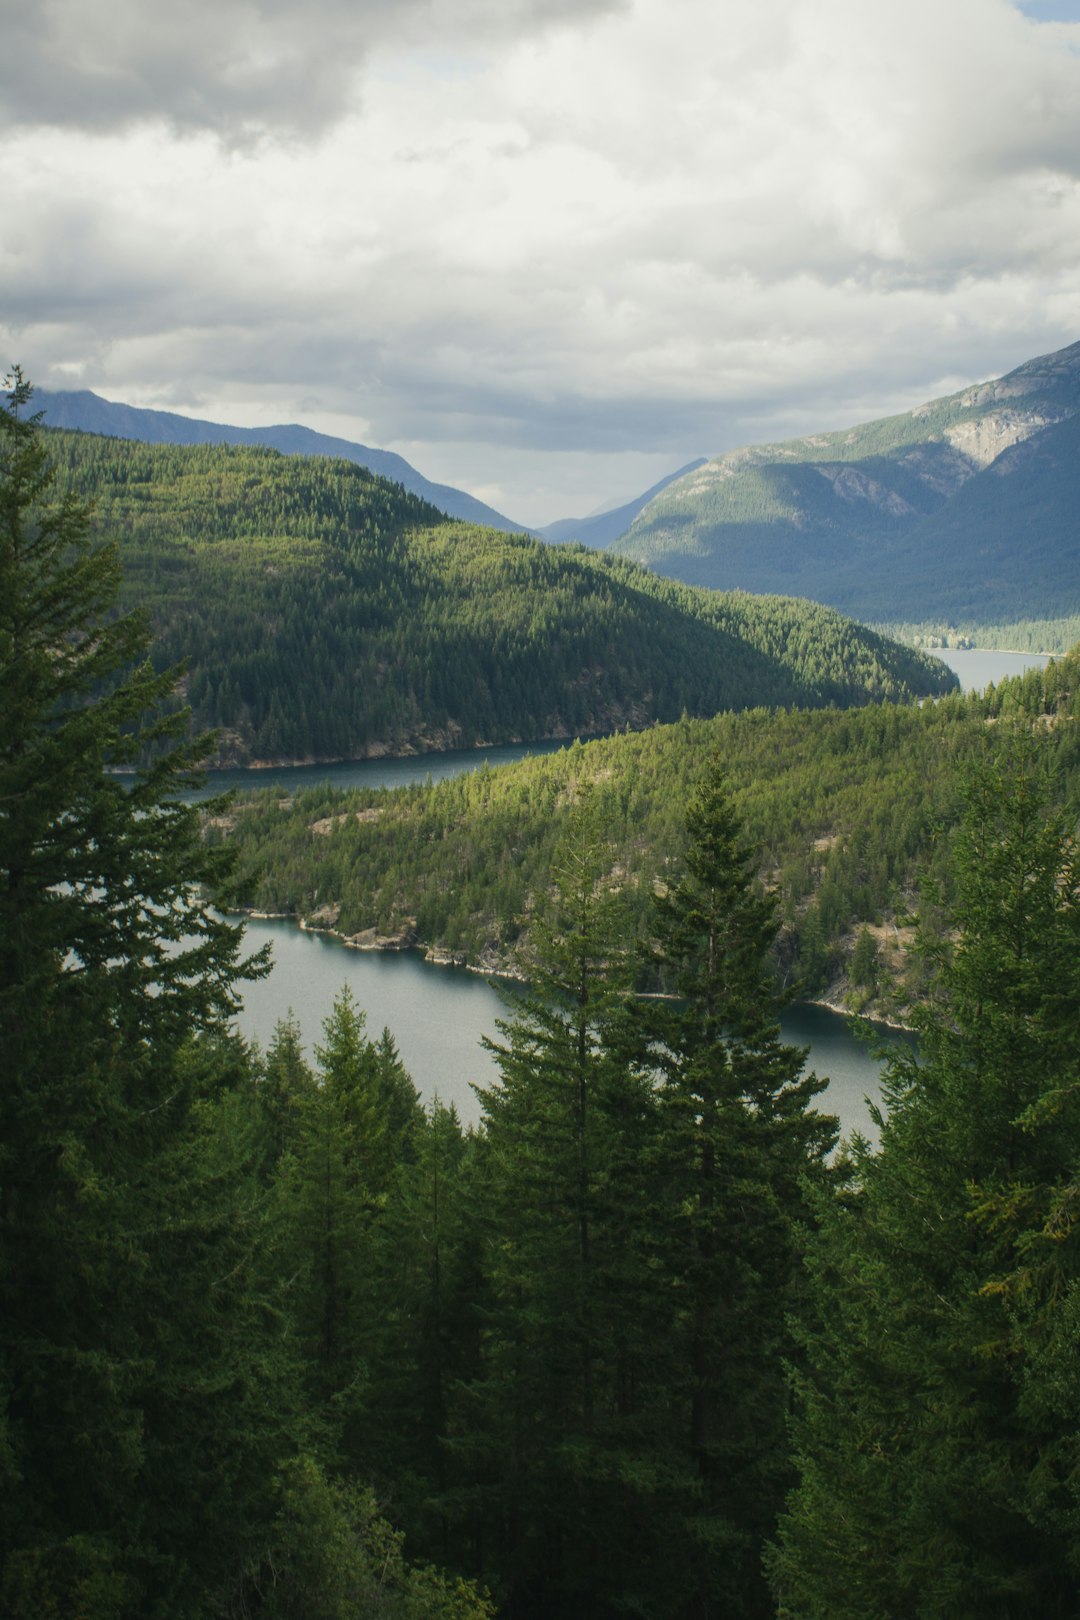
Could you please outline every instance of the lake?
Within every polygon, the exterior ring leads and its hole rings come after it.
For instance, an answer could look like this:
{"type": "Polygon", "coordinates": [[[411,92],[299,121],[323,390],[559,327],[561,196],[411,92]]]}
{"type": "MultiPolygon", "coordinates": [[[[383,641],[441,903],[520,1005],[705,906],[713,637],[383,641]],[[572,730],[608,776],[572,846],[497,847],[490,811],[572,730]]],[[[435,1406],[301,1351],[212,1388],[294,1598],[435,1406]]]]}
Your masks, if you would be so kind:
{"type": "MultiPolygon", "coordinates": [[[[266,1046],[277,1021],[291,1008],[298,1018],[309,1053],[321,1037],[322,1025],[342,984],[348,984],[375,1037],[388,1026],[422,1096],[454,1103],[464,1122],[476,1121],[480,1110],[471,1086],[491,1084],[498,1071],[481,1038],[497,1038],[496,1022],[509,1010],[504,996],[480,975],[426,963],[418,953],[384,954],[353,951],[329,937],[303,931],[285,920],[254,920],[247,927],[252,949],[269,940],[276,964],[270,977],[247,990],[240,1028],[266,1046]]],[[[465,771],[512,762],[526,754],[554,752],[564,743],[546,742],[391,759],[369,760],[340,764],[216,772],[206,791],[271,786],[290,792],[325,781],[339,787],[392,787],[447,778],[465,771]]],[[[845,1132],[857,1129],[875,1138],[865,1098],[878,1098],[880,1065],[863,1043],[852,1036],[846,1018],[821,1007],[801,1005],[786,1012],[782,1028],[787,1041],[810,1047],[809,1064],[831,1081],[822,1104],[838,1114],[845,1132]]],[[[1046,655],[942,648],[938,653],[958,674],[965,690],[974,690],[1028,668],[1045,666],[1046,655]]]]}
{"type": "Polygon", "coordinates": [[[437,782],[471,770],[513,762],[527,755],[544,755],[568,746],[568,738],[399,757],[389,757],[316,765],[289,765],[254,768],[238,767],[212,771],[205,787],[186,797],[196,801],[230,790],[253,791],[272,786],[291,795],[306,788],[325,784],[338,789],[367,788],[394,788],[420,783],[437,782]]]}
{"type": "Polygon", "coordinates": [[[996,684],[1006,677],[1021,674],[1031,668],[1044,668],[1049,661],[1049,654],[1005,652],[995,650],[946,648],[932,650],[934,654],[949,666],[958,676],[964,691],[980,691],[992,683],[996,684]]]}
{"type": "MultiPolygon", "coordinates": [[[[327,936],[303,930],[285,919],[252,919],[245,934],[251,950],[271,942],[275,965],[270,977],[247,988],[239,1028],[266,1047],[277,1023],[290,1009],[296,1014],[309,1055],[322,1037],[322,1027],[343,984],[366,1014],[368,1033],[375,1038],[388,1027],[422,1097],[454,1104],[464,1123],[476,1122],[480,1112],[472,1084],[489,1085],[498,1077],[494,1058],[480,1045],[483,1037],[498,1039],[497,1021],[509,1015],[509,998],[481,975],[427,963],[418,952],[386,953],[356,951],[327,936]]],[[[877,1136],[864,1099],[879,1097],[879,1063],[850,1032],[847,1019],[822,1007],[802,1005],[788,1009],[781,1024],[786,1041],[811,1048],[808,1064],[831,1081],[821,1105],[838,1114],[845,1132],[859,1129],[872,1140],[877,1136]]]]}
{"type": "MultiPolygon", "coordinates": [[[[436,782],[488,764],[492,767],[513,762],[525,756],[552,753],[568,745],[566,738],[392,758],[369,759],[330,764],[232,768],[211,772],[205,787],[189,796],[196,801],[232,789],[247,791],[273,787],[291,795],[311,786],[326,784],[339,789],[398,787],[429,781],[436,782]]],[[[1045,667],[1048,655],[1002,652],[974,649],[937,649],[934,653],[955,670],[965,691],[976,690],[1032,667],[1045,667]]]]}

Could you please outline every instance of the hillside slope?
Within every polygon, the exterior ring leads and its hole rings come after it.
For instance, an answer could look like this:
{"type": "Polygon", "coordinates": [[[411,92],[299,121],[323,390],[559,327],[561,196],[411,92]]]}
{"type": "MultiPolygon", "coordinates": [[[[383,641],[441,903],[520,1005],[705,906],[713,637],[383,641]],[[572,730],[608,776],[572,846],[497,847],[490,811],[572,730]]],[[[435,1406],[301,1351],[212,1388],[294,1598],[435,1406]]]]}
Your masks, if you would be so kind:
{"type": "Polygon", "coordinates": [[[187,661],[186,695],[199,726],[223,727],[222,758],[233,761],[355,758],[524,739],[581,735],[747,706],[847,706],[950,690],[956,678],[937,661],[875,635],[828,609],[810,603],[693,591],[615,558],[452,522],[422,502],[350,463],[240,447],[155,446],[54,431],[47,434],[64,486],[93,501],[100,535],[118,538],[125,572],[124,600],[151,615],[159,664],[187,661]]]}
{"type": "Polygon", "coordinates": [[[288,455],[323,456],[349,461],[391,481],[450,516],[510,532],[527,532],[525,528],[462,490],[428,480],[398,454],[316,432],[298,424],[243,428],[108,401],[90,391],[35,391],[35,402],[48,426],[150,443],[191,445],[210,444],[264,446],[288,455]]]}
{"type": "Polygon", "coordinates": [[[602,549],[619,539],[642,510],[668,486],[704,465],[704,458],[699,458],[660,480],[640,495],[632,500],[579,519],[563,519],[541,527],[538,532],[544,539],[559,543],[575,541],[593,548],[602,549]]]}
{"type": "Polygon", "coordinates": [[[845,977],[861,1005],[903,972],[904,917],[914,902],[919,870],[929,870],[946,895],[951,879],[950,842],[960,811],[964,768],[1000,737],[1003,722],[1027,728],[1062,801],[1075,803],[1080,787],[1080,647],[1063,659],[990,690],[933,704],[717,715],[595,741],[442,782],[393,790],[310,788],[289,799],[272,789],[242,800],[215,833],[234,842],[239,858],[235,899],[246,906],[293,914],[365,944],[414,943],[474,967],[529,970],[528,938],[535,897],[550,882],[553,857],[583,783],[592,783],[611,844],[612,875],[643,930],[657,880],[667,880],[683,849],[685,805],[714,752],[721,757],[749,842],[760,854],[760,876],[777,894],[783,926],[779,947],[783,975],[809,994],[843,995],[845,977]],[[863,928],[872,943],[860,970],[853,951],[863,928]]]}
{"type": "Polygon", "coordinates": [[[957,625],[1005,623],[1022,618],[1058,618],[1080,610],[1080,457],[1080,342],[992,381],[903,413],[846,430],[728,452],[671,485],[647,506],[612,549],[672,577],[720,588],[792,592],[829,603],[866,620],[892,622],[950,618],[957,625]]]}

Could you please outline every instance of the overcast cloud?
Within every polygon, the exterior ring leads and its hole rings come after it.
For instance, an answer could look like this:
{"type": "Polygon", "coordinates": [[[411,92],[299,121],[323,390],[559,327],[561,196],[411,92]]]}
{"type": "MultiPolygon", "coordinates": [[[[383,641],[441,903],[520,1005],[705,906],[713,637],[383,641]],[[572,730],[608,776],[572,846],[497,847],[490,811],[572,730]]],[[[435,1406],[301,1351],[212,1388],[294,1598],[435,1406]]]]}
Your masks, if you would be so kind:
{"type": "Polygon", "coordinates": [[[901,409],[1080,338],[1080,1],[948,0],[596,0],[310,0],[191,0],[171,8],[146,0],[0,0],[0,102],[8,135],[0,152],[0,353],[45,386],[89,387],[110,398],[248,424],[294,420],[401,452],[428,476],[465,487],[522,521],[539,523],[631,495],[692,456],[901,409]]]}

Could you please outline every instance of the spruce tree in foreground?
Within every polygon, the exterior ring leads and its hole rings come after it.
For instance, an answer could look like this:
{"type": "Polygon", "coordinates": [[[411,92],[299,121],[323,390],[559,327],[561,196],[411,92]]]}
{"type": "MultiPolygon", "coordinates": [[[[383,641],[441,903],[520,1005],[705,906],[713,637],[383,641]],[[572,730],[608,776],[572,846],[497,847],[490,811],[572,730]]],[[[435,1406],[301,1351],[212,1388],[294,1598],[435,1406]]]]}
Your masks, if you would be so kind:
{"type": "Polygon", "coordinates": [[[506,1593],[508,1613],[523,1616],[758,1617],[772,1610],[761,1563],[789,1482],[782,1357],[790,1346],[785,1316],[798,1302],[798,1222],[808,1215],[804,1181],[822,1181],[836,1123],[810,1106],[824,1083],[801,1075],[803,1052],[782,1044],[771,948],[777,926],[774,904],[759,888],[723,783],[715,769],[690,804],[685,876],[657,906],[651,959],[679,1000],[630,1001],[613,970],[625,932],[608,922],[613,854],[579,807],[560,859],[534,987],[497,1048],[503,1083],[486,1094],[488,1255],[484,1376],[464,1408],[459,1452],[471,1462],[489,1568],[506,1593]]]}
{"type": "Polygon", "coordinates": [[[173,684],[144,663],[145,634],[137,619],[111,616],[117,584],[116,549],[91,545],[88,512],[71,499],[49,505],[51,473],[29,406],[30,388],[17,372],[0,423],[0,1074],[0,1423],[0,1609],[12,1615],[198,1612],[207,1588],[223,1580],[267,1498],[228,1441],[247,1415],[224,1401],[225,1384],[267,1389],[276,1375],[258,1356],[258,1330],[239,1281],[251,1240],[243,1141],[224,1142],[209,1107],[245,1078],[240,1044],[222,1045],[238,982],[259,967],[240,961],[241,936],[198,898],[197,885],[215,881],[220,861],[201,844],[197,812],[172,797],[194,767],[195,747],[177,741],[185,720],[162,710],[173,684]],[[159,754],[128,790],[112,772],[150,747],[159,754]]]}
{"type": "MultiPolygon", "coordinates": [[[[583,788],[553,862],[551,891],[538,900],[529,990],[517,995],[514,1016],[501,1026],[505,1042],[493,1045],[501,1082],[481,1093],[485,1114],[480,1189],[485,1255],[481,1376],[460,1403],[455,1452],[471,1482],[469,1526],[512,1615],[559,1616],[616,1613],[625,1587],[631,1497],[626,1474],[625,1398],[640,1322],[625,1228],[637,1202],[634,1146],[652,1107],[648,1091],[615,1062],[609,1044],[613,1014],[625,991],[625,925],[611,871],[614,860],[599,796],[583,788]]],[[[650,1470],[640,1451],[635,1458],[639,1485],[650,1470]]]]}
{"type": "Polygon", "coordinates": [[[787,1322],[798,1303],[800,1224],[808,1218],[806,1187],[826,1181],[825,1159],[835,1140],[835,1120],[812,1107],[827,1082],[801,1073],[804,1053],[780,1040],[780,997],[771,952],[778,925],[774,897],[762,891],[717,761],[687,812],[688,844],[683,878],[657,902],[652,959],[676,999],[654,999],[632,1008],[640,1061],[654,1076],[658,1117],[650,1158],[651,1205],[644,1231],[651,1270],[663,1292],[667,1385],[661,1392],[671,1489],[663,1520],[670,1556],[667,1615],[765,1616],[773,1612],[762,1572],[763,1547],[774,1528],[790,1475],[783,1362],[791,1347],[787,1322]]]}
{"type": "Polygon", "coordinates": [[[173,683],[149,668],[140,623],[114,614],[116,550],[90,544],[88,512],[71,500],[50,504],[50,471],[18,372],[0,418],[0,1610],[7,1620],[227,1620],[254,1615],[347,1620],[360,1613],[414,1620],[436,1615],[479,1620],[490,1611],[469,1587],[408,1566],[369,1492],[336,1480],[317,1454],[320,1430],[300,1408],[301,1384],[272,1252],[267,1176],[290,1156],[296,1108],[308,1091],[297,1051],[279,1047],[260,1092],[252,1056],[229,1027],[239,984],[261,966],[241,959],[241,932],[213,914],[200,892],[221,877],[221,858],[202,843],[199,811],[176,800],[204,744],[180,742],[187,716],[163,711],[173,683]],[[155,754],[127,789],[113,769],[155,754]]]}
{"type": "Polygon", "coordinates": [[[1028,733],[972,775],[955,862],[957,896],[948,933],[923,940],[932,970],[931,998],[920,1014],[921,1054],[899,1048],[890,1056],[880,1152],[856,1149],[853,1191],[827,1213],[810,1253],[818,1328],[808,1336],[810,1374],[800,1382],[796,1437],[801,1481],[791,1499],[773,1569],[781,1614],[807,1620],[861,1620],[870,1615],[906,1620],[996,1620],[1074,1616],[1080,1607],[1080,1380],[1076,1352],[1080,1307],[1077,1174],[1080,1167],[1080,869],[1074,817],[1050,813],[1040,747],[1028,733]]]}

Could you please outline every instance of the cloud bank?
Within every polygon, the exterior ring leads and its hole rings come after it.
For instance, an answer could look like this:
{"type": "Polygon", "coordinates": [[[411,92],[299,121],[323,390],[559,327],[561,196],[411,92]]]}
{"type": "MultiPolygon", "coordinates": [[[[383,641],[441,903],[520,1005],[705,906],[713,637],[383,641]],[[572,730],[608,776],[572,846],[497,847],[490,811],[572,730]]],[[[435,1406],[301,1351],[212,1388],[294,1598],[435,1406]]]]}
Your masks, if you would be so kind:
{"type": "Polygon", "coordinates": [[[635,491],[677,463],[739,443],[883,413],[1008,367],[1080,336],[1080,24],[1065,17],[1041,23],[1004,0],[917,0],[871,8],[855,0],[646,0],[584,7],[564,1],[321,0],[301,13],[281,0],[158,8],[144,1],[48,0],[13,13],[0,90],[11,134],[0,156],[6,228],[0,241],[0,340],[39,382],[245,422],[293,419],[401,451],[429,476],[467,487],[525,521],[539,522],[635,491]]]}

